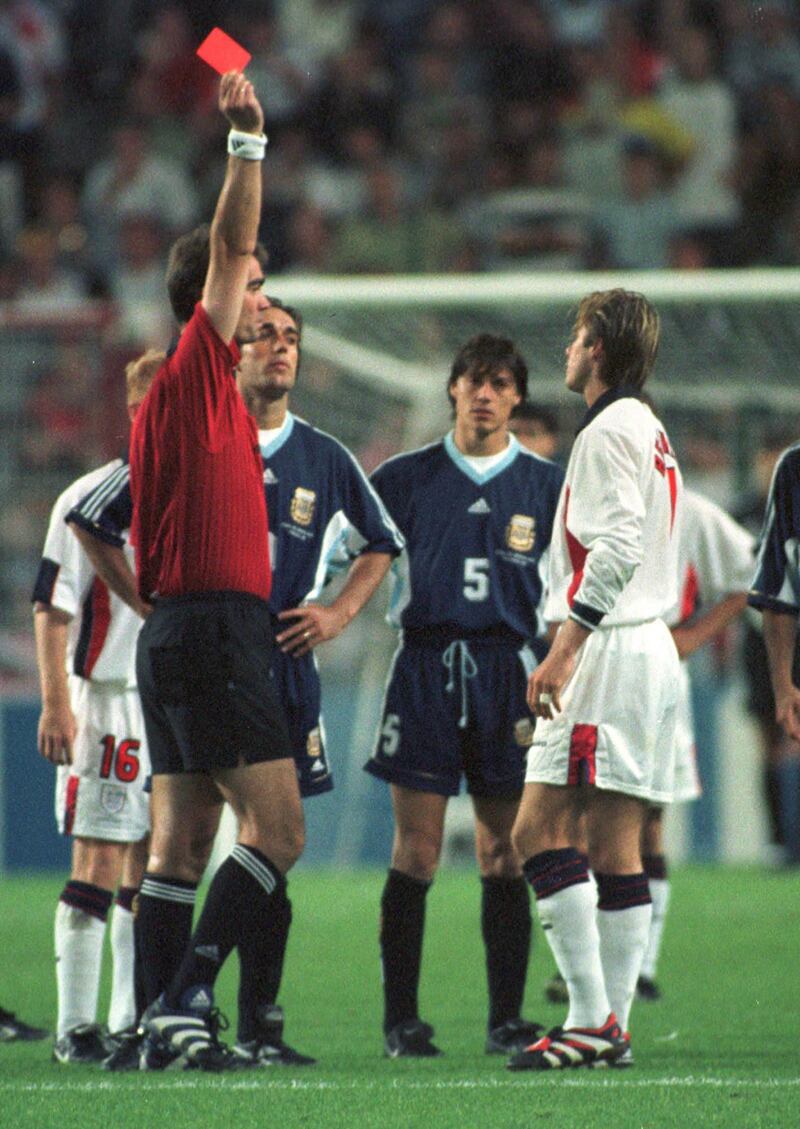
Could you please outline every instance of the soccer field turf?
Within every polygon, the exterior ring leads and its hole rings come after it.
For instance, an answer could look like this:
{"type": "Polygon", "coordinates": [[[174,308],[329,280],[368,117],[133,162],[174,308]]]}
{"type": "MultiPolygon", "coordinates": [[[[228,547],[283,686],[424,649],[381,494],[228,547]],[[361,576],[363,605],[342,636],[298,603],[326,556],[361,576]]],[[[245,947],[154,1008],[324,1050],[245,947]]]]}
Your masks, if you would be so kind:
{"type": "MultiPolygon", "coordinates": [[[[433,1129],[525,1129],[542,1124],[552,1127],[790,1127],[800,1124],[800,974],[800,873],[692,867],[676,870],[659,979],[665,992],[661,1003],[635,1005],[631,1023],[636,1067],[623,1071],[575,1071],[562,1074],[510,1074],[502,1058],[484,1055],[485,983],[479,928],[479,883],[474,873],[458,870],[441,873],[430,894],[421,999],[423,1017],[433,1023],[445,1057],[433,1060],[387,1060],[382,1058],[377,923],[382,873],[298,871],[290,884],[296,915],[281,1000],[287,1012],[286,1041],[319,1058],[318,1066],[213,1076],[188,1073],[109,1075],[94,1068],[56,1066],[49,1061],[50,1043],[0,1044],[0,1125],[9,1129],[189,1129],[418,1127],[433,1129]]],[[[55,1009],[51,916],[61,885],[58,880],[5,878],[0,881],[0,1002],[34,1024],[52,1025],[55,1009]]],[[[563,1020],[564,1008],[543,1002],[542,987],[553,969],[540,929],[535,930],[525,1015],[551,1026],[563,1020]]],[[[221,978],[217,1002],[234,1018],[235,960],[221,978]]]]}

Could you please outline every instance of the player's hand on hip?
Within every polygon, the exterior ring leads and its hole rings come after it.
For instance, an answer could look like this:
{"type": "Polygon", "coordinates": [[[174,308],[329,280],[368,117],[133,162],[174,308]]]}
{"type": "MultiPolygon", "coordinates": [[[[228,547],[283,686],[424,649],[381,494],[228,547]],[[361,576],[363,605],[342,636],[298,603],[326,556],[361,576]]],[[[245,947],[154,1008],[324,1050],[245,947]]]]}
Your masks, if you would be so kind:
{"type": "Polygon", "coordinates": [[[38,724],[38,748],[41,755],[54,765],[71,764],[73,757],[73,745],[77,729],[76,722],[71,710],[67,708],[57,709],[44,708],[38,724]]]}
{"type": "Polygon", "coordinates": [[[339,634],[345,625],[340,614],[334,608],[319,604],[309,604],[286,610],[277,615],[280,621],[293,621],[288,628],[276,635],[276,641],[283,652],[298,658],[310,651],[317,645],[334,638],[339,634]]]}
{"type": "Polygon", "coordinates": [[[223,75],[220,81],[219,100],[219,107],[234,129],[259,135],[263,132],[264,122],[264,114],[251,82],[239,71],[231,71],[223,75]]]}

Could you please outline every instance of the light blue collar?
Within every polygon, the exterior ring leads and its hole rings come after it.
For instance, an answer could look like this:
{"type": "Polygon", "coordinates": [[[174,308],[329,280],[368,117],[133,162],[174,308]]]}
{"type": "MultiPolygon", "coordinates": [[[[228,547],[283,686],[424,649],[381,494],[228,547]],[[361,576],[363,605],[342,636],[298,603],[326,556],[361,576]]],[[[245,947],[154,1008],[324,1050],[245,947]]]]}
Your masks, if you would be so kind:
{"type": "Polygon", "coordinates": [[[504,457],[484,473],[477,472],[457,447],[454,440],[454,432],[450,431],[444,438],[444,446],[447,453],[457,467],[475,483],[482,485],[489,481],[508,468],[517,456],[520,450],[520,446],[514,435],[509,432],[509,445],[504,457]]]}
{"type": "Polygon", "coordinates": [[[277,435],[267,445],[260,445],[260,450],[263,458],[267,459],[275,455],[278,450],[287,442],[294,428],[295,419],[291,413],[287,412],[283,425],[277,435]]]}

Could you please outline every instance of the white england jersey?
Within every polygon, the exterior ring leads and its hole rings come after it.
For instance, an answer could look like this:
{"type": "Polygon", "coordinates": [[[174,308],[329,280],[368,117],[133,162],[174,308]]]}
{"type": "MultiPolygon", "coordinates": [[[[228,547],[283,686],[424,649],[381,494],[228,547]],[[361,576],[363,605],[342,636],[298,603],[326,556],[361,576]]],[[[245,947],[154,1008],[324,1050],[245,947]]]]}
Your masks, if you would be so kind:
{"type": "Polygon", "coordinates": [[[687,620],[697,611],[713,605],[732,593],[748,591],[755,564],[755,538],[715,503],[689,489],[684,489],[682,496],[681,524],[678,542],[678,571],[679,583],[678,600],[665,618],[668,625],[674,626],[687,620]]]}
{"type": "Polygon", "coordinates": [[[604,393],[587,413],[572,449],[556,515],[550,556],[549,593],[544,616],[550,623],[570,617],[590,629],[643,623],[665,615],[677,600],[677,553],[682,486],[680,474],[663,425],[632,389],[618,388],[604,393]]]}
{"type": "MultiPolygon", "coordinates": [[[[142,620],[100,580],[65,519],[71,509],[114,470],[124,465],[121,459],[117,459],[77,479],[59,496],[53,509],[32,600],[59,609],[72,617],[68,630],[67,667],[69,672],[94,682],[114,682],[135,688],[135,648],[142,620]]],[[[124,551],[133,566],[133,552],[126,543],[124,551]]]]}

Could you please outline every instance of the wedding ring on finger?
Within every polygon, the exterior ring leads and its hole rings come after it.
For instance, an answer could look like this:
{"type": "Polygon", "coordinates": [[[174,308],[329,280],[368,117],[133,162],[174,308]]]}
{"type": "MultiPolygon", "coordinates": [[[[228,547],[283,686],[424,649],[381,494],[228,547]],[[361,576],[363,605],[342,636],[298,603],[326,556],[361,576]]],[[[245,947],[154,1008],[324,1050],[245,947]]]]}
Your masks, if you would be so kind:
{"type": "Polygon", "coordinates": [[[303,633],[303,638],[307,640],[310,638],[310,634],[311,634],[309,630],[305,630],[303,633]]]}

